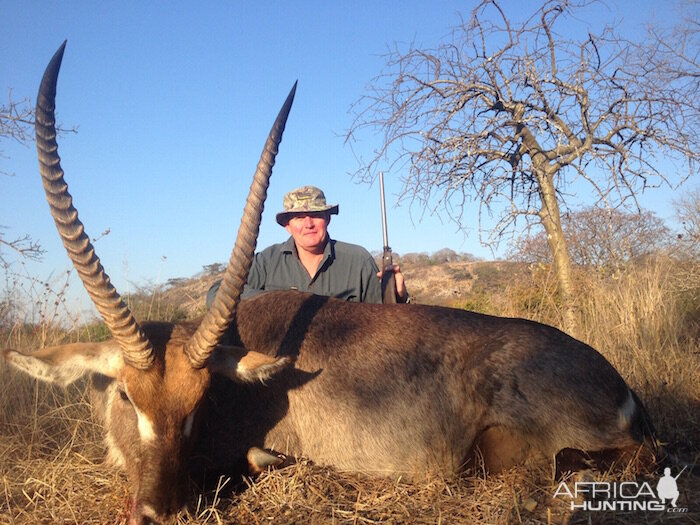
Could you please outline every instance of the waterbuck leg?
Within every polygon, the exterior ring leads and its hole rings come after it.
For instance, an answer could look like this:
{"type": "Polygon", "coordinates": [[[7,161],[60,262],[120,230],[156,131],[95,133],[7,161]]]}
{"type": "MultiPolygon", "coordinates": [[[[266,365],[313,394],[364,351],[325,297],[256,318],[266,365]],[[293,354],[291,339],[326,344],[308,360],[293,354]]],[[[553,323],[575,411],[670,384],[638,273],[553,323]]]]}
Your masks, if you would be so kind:
{"type": "Polygon", "coordinates": [[[494,426],[488,428],[477,437],[472,448],[472,457],[475,461],[475,465],[479,465],[478,456],[480,456],[485,471],[492,474],[501,472],[524,462],[531,456],[530,444],[521,436],[511,430],[501,426],[494,426]]]}

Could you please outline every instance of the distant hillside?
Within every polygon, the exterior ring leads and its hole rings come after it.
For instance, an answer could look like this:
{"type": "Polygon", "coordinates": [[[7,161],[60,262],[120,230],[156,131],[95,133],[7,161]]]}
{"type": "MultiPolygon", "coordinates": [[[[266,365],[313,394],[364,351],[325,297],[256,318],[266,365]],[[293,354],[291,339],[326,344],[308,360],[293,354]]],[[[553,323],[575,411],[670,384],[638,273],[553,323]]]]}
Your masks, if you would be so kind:
{"type": "Polygon", "coordinates": [[[432,304],[450,306],[461,306],[467,303],[472,303],[475,298],[503,291],[515,275],[524,273],[527,269],[527,264],[500,261],[490,262],[478,261],[480,262],[449,262],[426,265],[413,265],[402,262],[402,271],[405,275],[408,290],[415,302],[426,304],[432,304]]]}
{"type": "MultiPolygon", "coordinates": [[[[522,263],[504,262],[464,261],[450,262],[400,261],[402,270],[405,276],[408,289],[413,301],[417,303],[450,306],[471,306],[478,305],[486,294],[491,295],[504,290],[517,275],[524,275],[528,266],[522,263]]],[[[180,311],[179,317],[195,317],[204,312],[206,293],[210,286],[222,277],[223,272],[208,270],[191,278],[173,279],[161,290],[157,293],[158,301],[180,311]]],[[[218,269],[223,265],[213,265],[209,267],[218,269]]]]}

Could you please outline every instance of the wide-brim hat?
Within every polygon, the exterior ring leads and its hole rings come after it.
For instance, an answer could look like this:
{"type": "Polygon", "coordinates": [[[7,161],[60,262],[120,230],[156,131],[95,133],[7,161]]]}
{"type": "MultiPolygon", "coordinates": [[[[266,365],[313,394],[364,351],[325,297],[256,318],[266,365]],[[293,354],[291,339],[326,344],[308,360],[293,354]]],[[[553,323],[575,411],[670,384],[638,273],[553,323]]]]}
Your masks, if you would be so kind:
{"type": "Polygon", "coordinates": [[[283,203],[284,210],[276,215],[276,220],[279,225],[286,226],[288,222],[294,215],[312,212],[323,212],[327,211],[331,214],[338,214],[339,206],[336,204],[331,205],[327,204],[325,194],[319,188],[312,186],[305,186],[291,191],[284,196],[283,203]]]}

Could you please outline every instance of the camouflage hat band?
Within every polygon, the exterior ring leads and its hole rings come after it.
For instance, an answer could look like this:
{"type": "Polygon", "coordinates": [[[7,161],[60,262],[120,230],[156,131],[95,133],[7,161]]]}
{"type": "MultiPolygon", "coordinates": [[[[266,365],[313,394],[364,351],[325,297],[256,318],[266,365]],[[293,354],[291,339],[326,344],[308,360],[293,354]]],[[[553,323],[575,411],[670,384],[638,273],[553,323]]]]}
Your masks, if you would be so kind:
{"type": "Polygon", "coordinates": [[[305,186],[291,191],[284,196],[283,203],[284,210],[276,215],[276,220],[280,225],[285,226],[293,215],[317,212],[323,212],[327,211],[331,214],[338,214],[339,208],[337,204],[333,205],[328,205],[323,191],[316,187],[312,186],[305,186]]]}

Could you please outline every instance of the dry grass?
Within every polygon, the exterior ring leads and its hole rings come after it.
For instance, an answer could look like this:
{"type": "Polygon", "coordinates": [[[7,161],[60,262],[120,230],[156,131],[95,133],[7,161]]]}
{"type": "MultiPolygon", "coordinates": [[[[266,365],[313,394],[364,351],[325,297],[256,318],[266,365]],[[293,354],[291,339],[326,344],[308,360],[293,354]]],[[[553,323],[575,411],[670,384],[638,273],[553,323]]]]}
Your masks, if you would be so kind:
{"type": "MultiPolygon", "coordinates": [[[[556,489],[548,470],[521,468],[485,479],[480,475],[455,479],[437,478],[418,483],[339,472],[303,460],[290,467],[264,474],[255,480],[221,480],[217,490],[193,491],[188,514],[180,517],[179,523],[327,523],[350,524],[383,523],[626,523],[700,523],[700,479],[686,472],[679,478],[680,506],[689,508],[688,514],[571,512],[564,500],[551,498],[556,489]]],[[[617,368],[644,401],[669,449],[691,464],[700,460],[700,358],[698,344],[700,329],[698,287],[679,277],[671,264],[653,260],[616,276],[583,274],[579,277],[580,337],[600,350],[617,368]]],[[[92,417],[84,382],[64,390],[34,382],[0,363],[0,524],[59,523],[127,523],[127,494],[124,476],[101,465],[105,454],[101,429],[92,417]]],[[[556,324],[559,310],[547,267],[521,268],[522,278],[512,279],[513,267],[502,267],[500,286],[497,271],[477,266],[484,263],[452,263],[429,268],[429,284],[420,281],[421,269],[406,269],[407,277],[424,301],[468,304],[496,314],[525,316],[556,324]],[[430,297],[431,285],[451,292],[448,296],[430,297]]],[[[71,339],[103,337],[99,324],[66,332],[47,325],[35,331],[17,325],[0,334],[0,346],[30,348],[71,339]]],[[[187,303],[187,312],[200,310],[208,282],[195,282],[145,301],[141,307],[172,315],[167,299],[171,293],[180,305],[187,303]]],[[[596,476],[597,481],[647,479],[653,487],[659,476],[632,471],[596,476]]]]}
{"type": "MultiPolygon", "coordinates": [[[[700,282],[686,279],[689,269],[665,258],[653,258],[613,274],[596,274],[579,269],[577,277],[578,337],[595,348],[609,360],[644,401],[663,440],[670,443],[674,451],[683,454],[691,462],[700,459],[700,282]]],[[[554,278],[547,267],[533,268],[530,278],[510,285],[501,299],[498,314],[527,317],[560,326],[561,317],[554,288],[554,278]]]]}
{"type": "Polygon", "coordinates": [[[0,476],[2,482],[0,489],[0,523],[105,523],[115,521],[106,517],[91,517],[94,502],[105,499],[103,507],[115,511],[120,505],[114,489],[119,483],[119,473],[100,467],[103,459],[102,429],[93,420],[84,382],[64,390],[29,380],[18,372],[5,368],[0,370],[2,385],[0,392],[0,476]]]}

